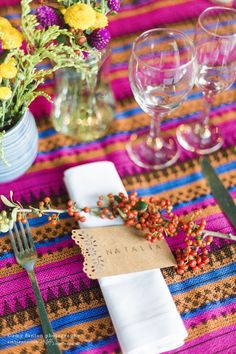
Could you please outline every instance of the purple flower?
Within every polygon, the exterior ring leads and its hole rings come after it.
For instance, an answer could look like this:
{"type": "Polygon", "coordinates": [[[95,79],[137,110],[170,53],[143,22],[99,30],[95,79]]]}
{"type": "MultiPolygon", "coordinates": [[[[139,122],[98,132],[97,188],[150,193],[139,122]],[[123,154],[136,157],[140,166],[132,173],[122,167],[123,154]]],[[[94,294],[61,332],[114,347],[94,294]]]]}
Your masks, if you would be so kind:
{"type": "Polygon", "coordinates": [[[89,55],[89,52],[85,51],[82,51],[82,52],[84,59],[87,59],[89,55]]]}
{"type": "Polygon", "coordinates": [[[93,47],[94,47],[99,50],[103,50],[108,44],[111,38],[111,36],[109,30],[106,28],[100,28],[102,29],[97,29],[92,32],[89,36],[88,39],[88,43],[93,47]]]}
{"type": "Polygon", "coordinates": [[[118,12],[120,8],[120,4],[119,0],[108,0],[107,3],[108,6],[110,10],[112,10],[116,12],[118,12]]]}
{"type": "Polygon", "coordinates": [[[53,8],[45,5],[41,5],[36,11],[36,16],[39,23],[43,28],[47,28],[54,25],[61,26],[63,25],[62,17],[59,14],[56,9],[53,8]]]}

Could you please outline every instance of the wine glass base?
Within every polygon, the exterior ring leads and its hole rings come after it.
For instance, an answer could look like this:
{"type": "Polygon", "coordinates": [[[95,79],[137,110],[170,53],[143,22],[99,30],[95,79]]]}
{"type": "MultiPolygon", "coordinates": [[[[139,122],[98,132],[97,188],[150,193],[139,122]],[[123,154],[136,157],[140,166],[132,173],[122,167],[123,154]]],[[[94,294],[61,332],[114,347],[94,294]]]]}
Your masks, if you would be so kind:
{"type": "Polygon", "coordinates": [[[214,126],[209,126],[203,131],[203,126],[197,123],[190,124],[186,124],[180,125],[177,129],[176,133],[177,139],[180,145],[185,149],[189,151],[198,153],[199,155],[203,155],[211,153],[215,151],[219,150],[223,143],[223,140],[219,133],[219,128],[214,126]]]}
{"type": "Polygon", "coordinates": [[[179,151],[178,146],[176,142],[173,138],[163,138],[162,140],[163,144],[161,148],[155,149],[147,144],[147,135],[139,137],[135,134],[133,134],[130,139],[126,147],[127,152],[131,160],[137,165],[141,167],[153,169],[162,169],[166,167],[170,166],[176,162],[179,156],[179,151]]]}

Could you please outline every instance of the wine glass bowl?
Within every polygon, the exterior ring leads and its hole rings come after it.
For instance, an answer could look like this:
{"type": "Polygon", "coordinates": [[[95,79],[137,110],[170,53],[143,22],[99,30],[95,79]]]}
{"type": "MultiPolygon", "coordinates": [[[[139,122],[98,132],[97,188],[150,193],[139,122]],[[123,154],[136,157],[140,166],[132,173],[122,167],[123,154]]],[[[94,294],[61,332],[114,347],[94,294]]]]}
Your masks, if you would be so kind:
{"type": "Polygon", "coordinates": [[[139,166],[158,169],[163,168],[172,164],[176,161],[179,155],[177,144],[173,138],[163,138],[160,134],[160,120],[164,115],[178,107],[192,88],[194,83],[194,67],[195,49],[192,42],[181,32],[176,30],[165,28],[148,30],[140,35],[133,44],[132,52],[129,63],[129,78],[132,91],[137,102],[144,112],[148,114],[151,118],[150,130],[148,135],[138,137],[136,134],[132,135],[127,147],[127,151],[131,159],[139,166]]]}
{"type": "Polygon", "coordinates": [[[210,108],[213,102],[215,95],[228,89],[233,83],[235,79],[236,61],[236,10],[222,7],[212,7],[207,9],[200,15],[196,26],[195,35],[195,43],[197,54],[197,63],[196,84],[201,90],[204,96],[203,105],[203,111],[198,121],[191,124],[184,124],[177,128],[177,138],[180,144],[186,149],[190,151],[194,151],[200,154],[208,154],[219,149],[223,145],[223,140],[218,127],[209,124],[210,108]]]}

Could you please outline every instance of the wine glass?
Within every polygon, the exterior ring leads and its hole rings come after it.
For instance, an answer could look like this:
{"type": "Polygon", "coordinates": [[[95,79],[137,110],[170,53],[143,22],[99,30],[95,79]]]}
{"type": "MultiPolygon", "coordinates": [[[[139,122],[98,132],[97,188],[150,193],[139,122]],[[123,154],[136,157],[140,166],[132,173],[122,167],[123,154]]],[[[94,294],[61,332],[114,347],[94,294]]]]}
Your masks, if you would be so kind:
{"type": "Polygon", "coordinates": [[[198,121],[191,124],[184,124],[179,126],[177,130],[177,138],[179,143],[187,150],[195,152],[201,155],[208,154],[217,150],[222,146],[223,140],[218,127],[209,124],[209,119],[210,109],[213,101],[216,94],[229,88],[233,83],[235,79],[236,61],[236,9],[221,7],[209,7],[199,17],[195,33],[195,43],[197,54],[197,64],[196,83],[203,93],[203,111],[198,121]]]}
{"type": "Polygon", "coordinates": [[[132,91],[137,102],[145,113],[151,117],[150,132],[146,135],[139,136],[135,134],[132,135],[126,147],[129,156],[133,162],[142,167],[156,169],[160,169],[173,164],[178,159],[179,153],[177,144],[173,138],[160,136],[160,121],[163,116],[177,107],[184,99],[192,88],[194,83],[194,73],[195,49],[193,44],[190,39],[181,32],[176,30],[165,28],[157,28],[142,33],[134,42],[129,63],[129,78],[132,91]]]}

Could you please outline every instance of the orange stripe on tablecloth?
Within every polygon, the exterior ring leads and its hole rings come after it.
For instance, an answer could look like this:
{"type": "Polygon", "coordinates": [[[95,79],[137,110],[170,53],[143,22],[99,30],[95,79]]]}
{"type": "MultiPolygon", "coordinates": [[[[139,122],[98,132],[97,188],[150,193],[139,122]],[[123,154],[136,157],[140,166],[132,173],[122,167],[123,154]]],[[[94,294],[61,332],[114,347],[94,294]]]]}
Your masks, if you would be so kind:
{"type": "MultiPolygon", "coordinates": [[[[37,259],[37,267],[42,266],[48,264],[52,264],[56,262],[62,261],[66,259],[80,254],[81,253],[79,247],[75,247],[73,248],[64,248],[64,249],[60,251],[54,252],[51,254],[44,254],[43,257],[37,259]]],[[[23,272],[22,267],[21,267],[17,264],[13,264],[11,267],[7,268],[1,268],[0,271],[0,278],[23,272]]]]}
{"type": "MultiPolygon", "coordinates": [[[[86,151],[86,154],[81,154],[81,152],[77,152],[72,155],[61,156],[53,160],[47,161],[38,162],[31,167],[28,173],[42,170],[43,169],[50,169],[61,166],[65,163],[65,165],[73,163],[77,163],[102,157],[107,156],[105,155],[111,153],[120,151],[125,150],[125,146],[126,142],[116,142],[112,144],[105,147],[103,146],[97,150],[86,151]]],[[[235,120],[235,112],[229,112],[213,119],[212,120],[213,123],[222,123],[222,120],[226,121],[235,120]]],[[[129,118],[120,128],[125,131],[143,126],[143,117],[142,120],[134,124],[129,118]]],[[[163,132],[163,136],[175,136],[175,129],[170,129],[170,130],[163,132]]]]}
{"type": "MultiPolygon", "coordinates": [[[[177,304],[178,309],[180,313],[188,312],[193,310],[193,309],[201,307],[207,303],[221,300],[223,298],[232,296],[232,290],[235,279],[235,275],[231,275],[233,276],[226,277],[217,281],[203,285],[199,284],[197,291],[199,292],[199,296],[196,298],[193,297],[196,295],[196,288],[192,289],[185,292],[177,295],[173,295],[174,300],[177,304]],[[184,297],[189,297],[185,302],[184,297]],[[231,284],[231,286],[227,287],[227,283],[231,284]],[[195,300],[197,304],[193,305],[193,303],[195,300]],[[214,290],[218,287],[218,291],[214,290]]],[[[211,271],[212,269],[212,265],[208,265],[210,266],[204,267],[204,272],[211,271]]]]}
{"type": "MultiPolygon", "coordinates": [[[[69,326],[62,330],[58,331],[54,333],[57,338],[63,340],[59,345],[62,350],[67,350],[73,347],[82,343],[90,342],[97,339],[114,335],[114,329],[111,322],[110,318],[107,316],[100,319],[96,320],[79,324],[74,326],[69,326]],[[94,331],[90,332],[92,327],[94,327],[94,331]],[[97,334],[97,332],[101,333],[99,337],[97,334]],[[103,326],[99,326],[101,323],[103,326]]],[[[35,341],[24,342],[20,345],[13,346],[7,349],[0,350],[1,353],[22,354],[23,352],[28,353],[36,353],[40,354],[45,352],[44,345],[44,340],[39,339],[35,341]],[[34,348],[35,344],[39,348],[37,349],[34,348]]],[[[68,313],[71,314],[70,310],[68,313]]]]}

